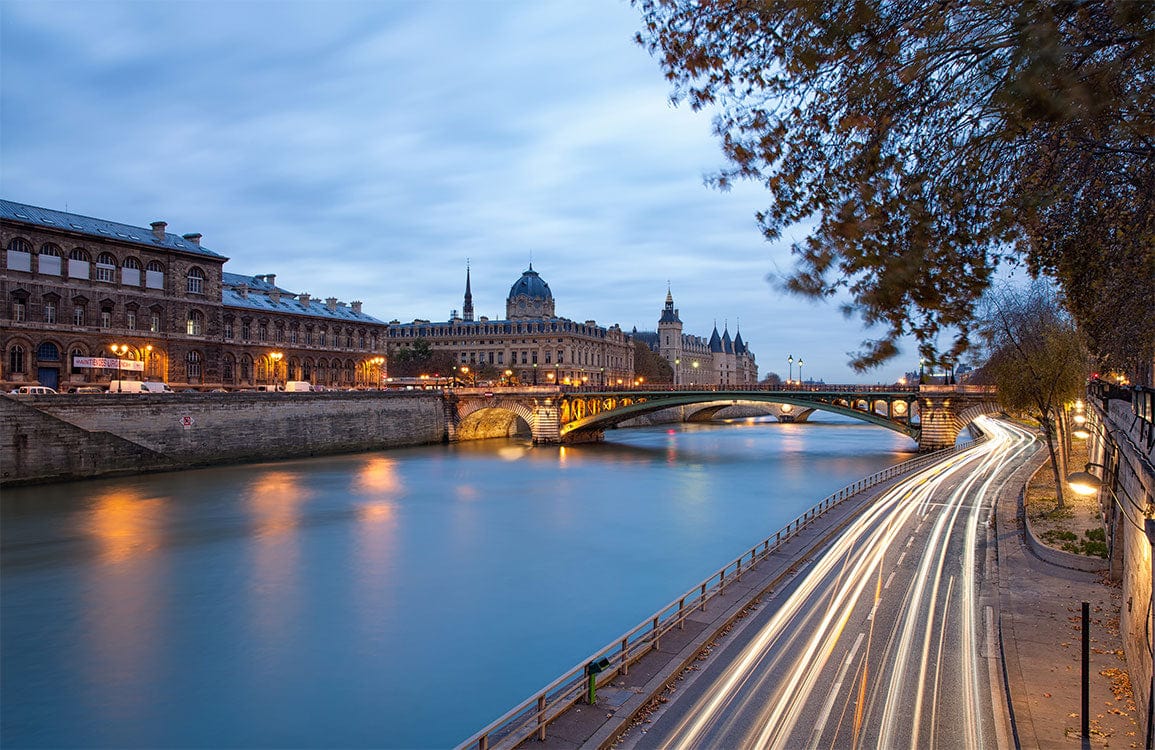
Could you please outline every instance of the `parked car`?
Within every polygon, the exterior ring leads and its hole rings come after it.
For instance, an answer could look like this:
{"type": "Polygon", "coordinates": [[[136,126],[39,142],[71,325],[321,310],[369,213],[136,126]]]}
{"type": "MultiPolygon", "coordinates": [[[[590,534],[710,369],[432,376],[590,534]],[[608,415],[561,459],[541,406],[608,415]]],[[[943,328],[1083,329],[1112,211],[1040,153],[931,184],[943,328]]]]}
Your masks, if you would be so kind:
{"type": "Polygon", "coordinates": [[[75,388],[73,392],[79,394],[100,394],[105,392],[105,389],[99,386],[82,386],[75,388]]]}
{"type": "Polygon", "coordinates": [[[18,387],[10,392],[14,395],[46,395],[57,394],[56,390],[50,387],[38,385],[27,385],[18,387]]]}
{"type": "Polygon", "coordinates": [[[287,381],[282,389],[287,392],[311,392],[313,389],[312,385],[306,381],[287,381]]]}
{"type": "Polygon", "coordinates": [[[172,393],[174,392],[166,383],[147,381],[117,380],[112,380],[109,384],[108,393],[172,393]]]}

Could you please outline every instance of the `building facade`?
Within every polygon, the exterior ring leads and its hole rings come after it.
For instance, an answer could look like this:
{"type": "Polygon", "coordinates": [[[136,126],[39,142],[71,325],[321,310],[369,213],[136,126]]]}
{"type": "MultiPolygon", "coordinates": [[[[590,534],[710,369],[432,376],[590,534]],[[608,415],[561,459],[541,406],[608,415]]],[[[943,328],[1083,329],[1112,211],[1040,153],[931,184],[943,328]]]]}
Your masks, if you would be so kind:
{"type": "Polygon", "coordinates": [[[669,289],[659,320],[657,332],[645,332],[636,334],[669,363],[673,370],[674,384],[681,386],[749,386],[759,382],[755,356],[742,339],[740,330],[732,340],[727,326],[720,336],[715,324],[709,339],[684,333],[678,310],[674,306],[672,293],[669,289]]]}
{"type": "Polygon", "coordinates": [[[492,320],[483,316],[475,321],[468,269],[462,315],[443,322],[416,320],[411,323],[390,323],[388,334],[391,351],[412,346],[423,339],[435,350],[448,351],[460,367],[492,369],[501,379],[513,379],[522,384],[550,385],[555,384],[594,386],[598,387],[631,384],[634,372],[633,347],[630,337],[617,325],[602,327],[592,320],[582,323],[557,316],[552,291],[531,265],[513,284],[507,297],[505,320],[492,320]]]}
{"type": "Polygon", "coordinates": [[[376,385],[383,377],[387,324],[362,312],[360,303],[344,304],[331,297],[323,302],[276,287],[274,275],[244,276],[223,271],[227,258],[202,246],[200,234],[173,235],[159,220],[148,229],[0,200],[0,246],[5,250],[0,279],[0,292],[6,305],[0,318],[0,389],[38,383],[62,390],[124,378],[164,381],[178,389],[249,388],[299,379],[333,387],[362,387],[376,385]]]}

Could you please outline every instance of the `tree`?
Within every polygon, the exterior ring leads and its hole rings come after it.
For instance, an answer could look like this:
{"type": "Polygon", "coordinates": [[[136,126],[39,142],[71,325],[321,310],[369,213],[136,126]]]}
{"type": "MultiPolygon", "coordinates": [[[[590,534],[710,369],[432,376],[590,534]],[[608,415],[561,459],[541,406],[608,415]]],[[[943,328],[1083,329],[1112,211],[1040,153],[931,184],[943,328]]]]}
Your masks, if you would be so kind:
{"type": "Polygon", "coordinates": [[[389,358],[389,371],[392,376],[403,377],[417,377],[421,375],[435,375],[447,376],[453,372],[455,361],[451,352],[434,350],[430,342],[422,338],[417,338],[409,347],[402,347],[392,352],[389,358]]]}
{"type": "Polygon", "coordinates": [[[782,385],[782,378],[776,373],[768,372],[760,382],[764,385],[772,387],[776,387],[782,385]]]}
{"type": "Polygon", "coordinates": [[[657,353],[650,349],[648,345],[642,341],[635,339],[634,344],[635,349],[634,364],[635,376],[644,378],[647,383],[673,383],[673,370],[670,364],[657,353]]]}
{"type": "MultiPolygon", "coordinates": [[[[1120,341],[1101,335],[1115,311],[1094,303],[1095,296],[1113,289],[1133,288],[1136,303],[1155,295],[1155,36],[1155,3],[1100,0],[1057,2],[850,0],[698,3],[694,0],[636,0],[645,26],[636,39],[659,58],[678,100],[719,110],[713,123],[731,165],[710,179],[723,190],[737,179],[759,180],[770,191],[771,205],[757,215],[765,238],[777,241],[786,228],[802,223],[813,225],[808,237],[792,246],[798,265],[779,282],[786,290],[814,297],[850,294],[844,310],[885,328],[881,338],[867,341],[851,362],[860,371],[895,356],[900,335],[916,335],[921,355],[933,364],[956,360],[968,348],[979,301],[1000,263],[1025,263],[1031,272],[1054,277],[1100,358],[1133,359],[1141,353],[1112,351],[1120,341]],[[936,343],[943,333],[953,338],[943,353],[936,343]]],[[[1155,342],[1148,326],[1144,339],[1149,353],[1155,342]]]]}
{"type": "Polygon", "coordinates": [[[988,359],[983,369],[997,387],[999,401],[1007,410],[1023,411],[1038,421],[1044,432],[1055,478],[1058,506],[1064,508],[1063,479],[1066,474],[1062,416],[1065,405],[1076,399],[1085,387],[1087,372],[1087,356],[1074,322],[1058,303],[1054,291],[1041,282],[1024,291],[1004,290],[988,295],[981,319],[980,331],[987,347],[988,359]]]}

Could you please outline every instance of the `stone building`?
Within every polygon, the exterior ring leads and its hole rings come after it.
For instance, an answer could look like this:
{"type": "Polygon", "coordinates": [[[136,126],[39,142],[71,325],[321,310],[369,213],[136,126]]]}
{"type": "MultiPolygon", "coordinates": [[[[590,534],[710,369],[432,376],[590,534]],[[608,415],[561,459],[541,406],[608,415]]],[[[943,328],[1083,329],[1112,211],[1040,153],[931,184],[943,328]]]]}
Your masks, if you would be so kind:
{"type": "Polygon", "coordinates": [[[245,388],[300,378],[335,387],[373,386],[383,375],[386,324],[362,312],[359,302],[346,305],[331,297],[324,302],[276,287],[274,275],[244,276],[223,272],[227,258],[201,245],[201,235],[168,233],[165,222],[153,222],[148,229],[8,201],[0,199],[0,247],[5,249],[0,288],[5,305],[0,317],[0,389],[38,382],[59,389],[109,381],[119,375],[167,382],[175,388],[245,388]]]}
{"type": "Polygon", "coordinates": [[[505,320],[492,320],[484,316],[474,320],[472,293],[468,269],[462,314],[442,323],[419,320],[403,324],[394,322],[389,325],[388,338],[392,349],[411,347],[417,340],[425,340],[435,350],[449,351],[459,366],[476,367],[484,363],[503,375],[507,371],[522,384],[606,386],[631,383],[634,371],[632,339],[617,325],[602,327],[591,319],[582,323],[557,316],[552,290],[531,265],[512,285],[506,301],[505,320]]]}
{"type": "Polygon", "coordinates": [[[722,335],[717,331],[716,322],[709,339],[684,333],[678,310],[674,306],[672,292],[668,290],[666,300],[659,319],[657,332],[640,332],[634,334],[666,360],[673,370],[675,386],[739,386],[754,385],[759,381],[755,356],[742,339],[740,330],[732,340],[726,326],[722,335]]]}

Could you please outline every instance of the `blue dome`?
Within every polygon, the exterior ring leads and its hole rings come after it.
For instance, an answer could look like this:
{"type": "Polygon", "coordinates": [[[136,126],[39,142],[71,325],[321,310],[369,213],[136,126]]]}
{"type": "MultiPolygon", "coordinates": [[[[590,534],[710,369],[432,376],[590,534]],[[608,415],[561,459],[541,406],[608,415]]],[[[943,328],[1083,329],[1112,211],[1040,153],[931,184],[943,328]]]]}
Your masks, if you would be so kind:
{"type": "Polygon", "coordinates": [[[552,294],[547,283],[532,268],[532,263],[528,270],[524,272],[519,280],[515,282],[511,288],[509,297],[512,298],[523,295],[533,299],[552,300],[552,294]]]}

